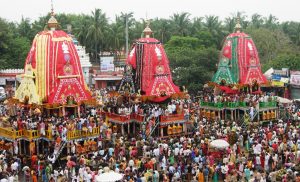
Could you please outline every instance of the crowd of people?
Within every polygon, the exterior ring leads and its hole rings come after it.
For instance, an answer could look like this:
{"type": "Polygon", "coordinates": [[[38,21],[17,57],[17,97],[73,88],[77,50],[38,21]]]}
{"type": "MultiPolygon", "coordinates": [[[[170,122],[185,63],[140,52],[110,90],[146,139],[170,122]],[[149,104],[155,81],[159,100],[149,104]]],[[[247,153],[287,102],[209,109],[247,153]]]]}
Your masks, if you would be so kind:
{"type": "MultiPolygon", "coordinates": [[[[100,174],[112,171],[122,174],[123,178],[119,181],[151,181],[155,182],[162,181],[216,181],[253,181],[257,182],[270,181],[300,181],[300,122],[291,118],[284,120],[271,121],[267,124],[251,122],[247,128],[242,128],[236,121],[208,120],[200,114],[198,101],[183,99],[172,100],[165,105],[137,103],[118,103],[118,98],[110,98],[107,91],[101,89],[100,93],[102,108],[83,108],[80,119],[71,115],[67,117],[35,115],[21,110],[17,110],[17,116],[9,119],[11,126],[16,130],[38,130],[41,135],[45,135],[45,131],[51,131],[52,136],[55,140],[49,144],[42,153],[38,156],[32,147],[31,156],[21,155],[15,150],[19,145],[13,144],[13,150],[2,150],[0,157],[0,181],[55,181],[83,181],[90,182],[95,181],[100,174]],[[154,118],[176,114],[184,114],[186,120],[192,123],[193,132],[188,135],[175,136],[168,138],[150,137],[144,137],[141,131],[134,134],[130,133],[123,135],[116,131],[111,130],[111,124],[104,119],[103,111],[123,115],[134,113],[144,115],[149,118],[154,118]],[[64,155],[60,156],[59,160],[52,161],[50,156],[59,150],[59,143],[63,141],[67,142],[66,136],[70,131],[81,130],[92,131],[96,126],[101,128],[100,136],[94,139],[96,147],[79,154],[77,144],[86,142],[80,141],[70,142],[64,155]],[[216,139],[225,139],[231,146],[222,149],[213,147],[209,143],[216,139]]],[[[268,96],[249,95],[233,96],[219,95],[215,96],[208,94],[200,100],[217,102],[236,101],[254,102],[269,101],[275,99],[272,95],[268,96]]],[[[295,103],[290,112],[297,113],[298,109],[295,103]]],[[[8,111],[1,107],[1,116],[6,115],[8,111]]],[[[81,144],[88,148],[88,144],[81,144]]]]}
{"type": "Polygon", "coordinates": [[[277,101],[277,97],[272,93],[266,94],[267,93],[261,94],[251,94],[247,93],[235,94],[229,94],[231,95],[224,94],[214,95],[212,92],[211,94],[207,94],[204,96],[203,97],[203,101],[216,103],[233,102],[245,102],[247,106],[251,106],[252,105],[256,106],[259,102],[275,102],[277,101]]]}

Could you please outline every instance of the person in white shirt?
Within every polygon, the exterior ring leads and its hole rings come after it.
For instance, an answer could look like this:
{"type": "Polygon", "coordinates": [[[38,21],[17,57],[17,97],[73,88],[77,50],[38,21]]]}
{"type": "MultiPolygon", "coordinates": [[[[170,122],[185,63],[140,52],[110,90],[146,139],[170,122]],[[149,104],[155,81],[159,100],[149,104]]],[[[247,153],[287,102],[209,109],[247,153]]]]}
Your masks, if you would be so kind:
{"type": "Polygon", "coordinates": [[[59,175],[59,172],[55,169],[54,168],[53,175],[54,179],[56,182],[59,175]]]}
{"type": "Polygon", "coordinates": [[[14,161],[16,162],[14,162],[11,164],[11,168],[13,172],[17,172],[19,166],[18,162],[14,161]]]}
{"type": "Polygon", "coordinates": [[[176,106],[173,102],[172,107],[172,114],[175,114],[176,112],[176,106]]]}
{"type": "Polygon", "coordinates": [[[172,105],[170,103],[167,108],[169,113],[172,114],[173,110],[172,109],[172,105]]]}
{"type": "Polygon", "coordinates": [[[255,158],[256,166],[256,167],[258,170],[261,166],[260,154],[259,156],[258,154],[255,158]]]}
{"type": "Polygon", "coordinates": [[[174,150],[174,155],[177,156],[178,156],[178,155],[180,151],[179,147],[176,147],[174,150]]]}
{"type": "Polygon", "coordinates": [[[96,115],[96,111],[93,107],[93,109],[91,109],[91,115],[94,116],[96,115]]]}
{"type": "Polygon", "coordinates": [[[157,158],[159,155],[159,148],[155,148],[153,151],[153,153],[157,158]]]}

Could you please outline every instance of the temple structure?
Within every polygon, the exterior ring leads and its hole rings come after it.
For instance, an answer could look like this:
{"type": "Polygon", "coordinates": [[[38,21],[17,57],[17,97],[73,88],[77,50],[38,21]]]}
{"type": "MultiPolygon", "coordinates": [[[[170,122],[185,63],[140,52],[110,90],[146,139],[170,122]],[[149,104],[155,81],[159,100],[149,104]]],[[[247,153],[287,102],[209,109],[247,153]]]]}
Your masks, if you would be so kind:
{"type": "Polygon", "coordinates": [[[173,82],[169,65],[169,61],[165,52],[162,44],[156,39],[150,37],[152,33],[148,23],[146,27],[143,32],[145,37],[139,39],[135,42],[131,51],[127,59],[127,64],[133,68],[133,78],[136,89],[140,91],[142,95],[148,96],[150,101],[158,102],[162,101],[168,98],[173,94],[178,93],[180,90],[173,82]]]}
{"type": "Polygon", "coordinates": [[[16,91],[15,98],[24,103],[29,104],[35,104],[42,105],[46,108],[57,107],[69,107],[78,107],[81,103],[90,101],[92,98],[84,79],[79,57],[73,41],[72,37],[63,31],[57,30],[58,26],[58,23],[54,16],[53,11],[51,17],[48,22],[48,26],[49,30],[45,30],[37,34],[34,39],[30,50],[26,59],[24,68],[25,72],[21,77],[22,77],[21,83],[19,87],[16,91]]]}
{"type": "MultiPolygon", "coordinates": [[[[136,40],[132,47],[132,49],[127,57],[125,71],[118,90],[121,95],[126,97],[133,96],[134,100],[131,101],[138,103],[147,101],[159,103],[164,101],[169,98],[186,94],[187,93],[181,93],[178,87],[173,82],[169,65],[169,61],[162,45],[157,39],[151,37],[152,31],[149,26],[149,21],[143,32],[145,37],[136,40]]],[[[187,121],[184,117],[183,111],[177,114],[170,114],[167,116],[161,116],[150,120],[146,115],[139,113],[126,114],[122,113],[117,114],[113,113],[106,113],[106,118],[112,125],[115,131],[119,131],[121,134],[129,133],[136,133],[136,131],[140,131],[147,137],[153,134],[161,137],[179,135],[187,132],[187,121]]]]}
{"type": "MultiPolygon", "coordinates": [[[[54,16],[52,7],[52,13],[48,23],[49,30],[45,30],[37,34],[34,39],[32,45],[25,62],[24,73],[20,75],[21,82],[15,93],[15,98],[18,104],[24,104],[22,110],[25,113],[28,111],[33,115],[30,122],[35,122],[35,116],[39,116],[46,113],[51,117],[59,115],[61,116],[80,117],[80,110],[82,102],[89,105],[90,101],[94,102],[88,89],[85,82],[79,57],[72,37],[63,31],[57,30],[58,24],[54,16]]],[[[1,141],[0,147],[7,146],[7,150],[14,149],[14,153],[32,157],[41,155],[39,154],[48,155],[45,159],[53,163],[58,159],[61,153],[65,155],[72,145],[76,147],[76,153],[83,153],[96,151],[97,147],[95,139],[99,137],[100,133],[100,126],[95,126],[88,131],[83,129],[81,130],[74,129],[70,130],[64,135],[57,135],[53,134],[51,127],[45,128],[45,122],[51,126],[53,120],[43,119],[38,122],[38,127],[34,128],[27,128],[24,123],[19,123],[18,127],[12,126],[7,117],[1,117],[0,138],[6,142],[1,141]],[[45,149],[49,150],[54,143],[54,152],[45,152],[45,149]],[[64,138],[62,141],[60,137],[64,138]]],[[[22,117],[26,114],[18,114],[16,110],[16,104],[12,98],[12,102],[8,101],[7,105],[11,116],[22,117]]],[[[69,127],[70,123],[63,127],[69,127]]],[[[32,162],[31,166],[36,166],[32,162]]]]}
{"type": "Polygon", "coordinates": [[[235,26],[236,32],[233,33],[227,36],[224,43],[220,56],[219,64],[218,65],[218,69],[213,78],[212,81],[218,84],[222,85],[235,84],[246,85],[263,84],[267,82],[267,81],[261,70],[260,62],[257,50],[255,45],[251,37],[243,32],[241,32],[241,26],[238,19],[237,25],[235,26]]]}
{"type": "MultiPolygon", "coordinates": [[[[262,72],[257,49],[251,37],[240,30],[242,29],[238,19],[235,29],[235,32],[226,37],[221,53],[217,71],[213,77],[212,81],[214,82],[216,96],[221,89],[227,95],[238,94],[242,91],[252,94],[261,94],[260,85],[268,82],[262,72]]],[[[248,111],[253,107],[255,107],[255,111],[250,121],[268,121],[278,119],[279,115],[279,111],[275,100],[270,100],[267,102],[260,102],[255,106],[251,104],[247,103],[243,100],[228,102],[216,102],[206,101],[202,100],[200,105],[201,115],[209,119],[216,120],[226,120],[239,121],[242,126],[246,126],[244,124],[246,120],[250,120],[248,111]]]]}

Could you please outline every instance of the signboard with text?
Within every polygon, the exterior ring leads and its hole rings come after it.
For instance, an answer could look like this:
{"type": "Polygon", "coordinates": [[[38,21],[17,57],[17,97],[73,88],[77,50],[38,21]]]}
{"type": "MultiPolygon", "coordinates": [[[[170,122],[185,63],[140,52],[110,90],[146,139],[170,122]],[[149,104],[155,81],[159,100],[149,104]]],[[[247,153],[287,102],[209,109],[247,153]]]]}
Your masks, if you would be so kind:
{"type": "Polygon", "coordinates": [[[105,72],[106,71],[114,71],[114,57],[101,57],[100,60],[100,70],[105,72]]]}
{"type": "Polygon", "coordinates": [[[296,85],[300,86],[300,71],[291,71],[290,82],[291,85],[296,85]]]}

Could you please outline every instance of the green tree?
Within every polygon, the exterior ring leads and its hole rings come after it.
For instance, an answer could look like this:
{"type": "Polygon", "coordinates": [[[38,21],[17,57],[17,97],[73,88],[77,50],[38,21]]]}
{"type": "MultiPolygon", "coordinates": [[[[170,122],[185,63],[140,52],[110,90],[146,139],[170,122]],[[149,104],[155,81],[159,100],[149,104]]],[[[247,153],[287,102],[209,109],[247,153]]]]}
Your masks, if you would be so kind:
{"type": "Polygon", "coordinates": [[[251,18],[250,26],[252,26],[252,27],[257,29],[262,27],[264,23],[264,21],[263,17],[259,14],[256,13],[252,15],[251,18]]]}
{"type": "Polygon", "coordinates": [[[19,36],[18,33],[16,25],[8,22],[0,18],[0,69],[13,68],[22,68],[24,65],[24,61],[26,57],[27,53],[30,48],[30,41],[25,37],[19,36]]]}
{"type": "Polygon", "coordinates": [[[167,42],[170,38],[172,32],[171,31],[171,24],[169,20],[165,19],[160,19],[156,18],[151,22],[150,26],[153,31],[153,37],[158,39],[159,40],[163,43],[167,42]]]}
{"type": "Polygon", "coordinates": [[[20,24],[18,26],[18,32],[20,36],[25,37],[29,40],[33,40],[33,39],[35,35],[33,31],[32,32],[31,22],[30,24],[30,19],[22,17],[20,24]]]}
{"type": "Polygon", "coordinates": [[[93,55],[94,61],[98,61],[98,54],[100,50],[101,52],[101,47],[103,43],[104,35],[105,28],[107,28],[108,20],[105,13],[102,13],[101,9],[95,9],[92,13],[91,19],[91,23],[89,27],[88,26],[87,37],[87,41],[89,42],[93,55]]]}
{"type": "Polygon", "coordinates": [[[292,22],[283,22],[281,25],[282,31],[287,35],[288,35],[295,45],[300,46],[300,24],[299,22],[295,22],[291,21],[292,22]]]}
{"type": "Polygon", "coordinates": [[[178,35],[185,36],[189,35],[190,20],[189,18],[190,14],[186,12],[182,12],[184,13],[176,13],[171,16],[171,23],[173,26],[174,35],[178,35]]]}
{"type": "Polygon", "coordinates": [[[190,28],[191,29],[190,33],[191,31],[191,35],[195,35],[199,33],[199,32],[203,30],[203,17],[196,17],[194,18],[193,19],[191,23],[192,23],[192,24],[190,28]]]}
{"type": "Polygon", "coordinates": [[[300,70],[300,56],[298,52],[297,53],[287,54],[281,54],[277,56],[277,57],[270,61],[270,64],[269,62],[268,67],[273,67],[275,69],[288,68],[292,70],[300,70]]]}
{"type": "Polygon", "coordinates": [[[265,19],[265,27],[269,29],[274,30],[278,27],[279,23],[277,17],[276,17],[271,14],[267,17],[263,19],[265,19]]]}
{"type": "Polygon", "coordinates": [[[121,55],[120,56],[120,51],[124,48],[125,38],[124,28],[123,21],[121,20],[122,18],[118,16],[115,17],[115,22],[110,25],[109,28],[109,34],[108,38],[109,46],[111,50],[117,59],[118,60],[119,60],[121,55]]]}
{"type": "Polygon", "coordinates": [[[223,34],[222,27],[222,23],[223,22],[219,21],[219,17],[217,16],[209,15],[211,16],[205,16],[205,19],[204,26],[208,32],[210,32],[214,39],[215,45],[217,45],[218,48],[221,48],[222,39],[223,40],[225,35],[223,34]]]}
{"type": "Polygon", "coordinates": [[[261,63],[263,64],[267,64],[268,63],[275,58],[280,54],[286,52],[293,52],[294,48],[294,47],[288,36],[285,35],[282,31],[278,30],[272,30],[265,28],[253,29],[255,28],[247,28],[249,29],[245,30],[253,39],[258,51],[261,63]]]}
{"type": "Polygon", "coordinates": [[[179,85],[185,85],[190,92],[196,93],[206,82],[210,80],[213,75],[213,73],[216,69],[216,65],[218,57],[218,50],[214,47],[205,47],[208,45],[203,44],[203,42],[197,38],[191,37],[186,37],[172,36],[165,46],[166,51],[170,61],[170,65],[173,70],[173,75],[175,82],[179,85]]]}
{"type": "Polygon", "coordinates": [[[16,37],[10,42],[9,47],[8,54],[10,55],[8,60],[9,66],[6,67],[8,68],[22,68],[24,67],[24,63],[28,52],[29,52],[30,48],[30,41],[25,37],[16,37]]]}

